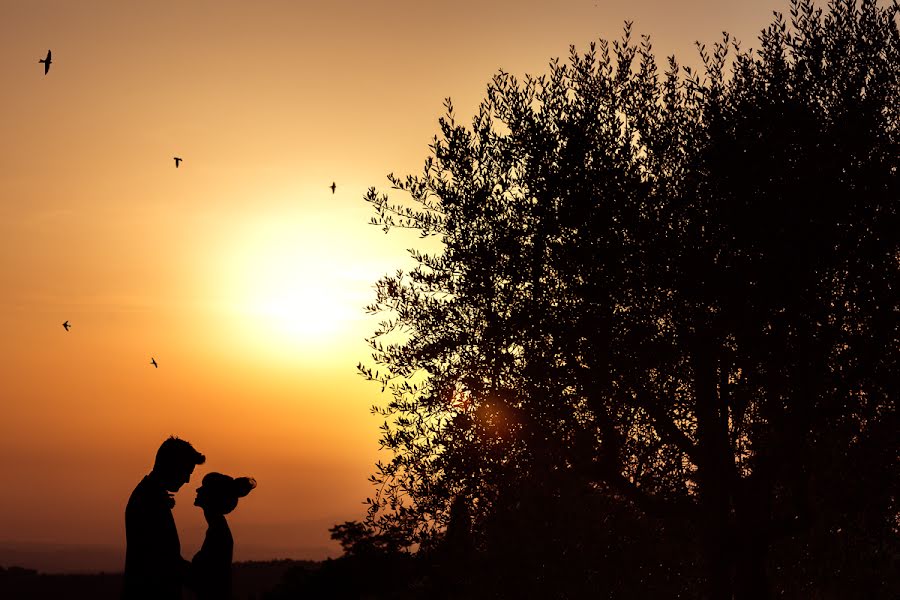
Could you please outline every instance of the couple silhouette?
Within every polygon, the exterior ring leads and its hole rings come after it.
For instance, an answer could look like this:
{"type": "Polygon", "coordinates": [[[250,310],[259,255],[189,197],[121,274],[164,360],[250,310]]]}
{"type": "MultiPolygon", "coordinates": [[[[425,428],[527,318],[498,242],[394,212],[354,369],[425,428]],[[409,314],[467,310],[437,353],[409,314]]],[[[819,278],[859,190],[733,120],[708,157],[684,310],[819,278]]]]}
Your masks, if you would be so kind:
{"type": "Polygon", "coordinates": [[[235,509],[239,500],[257,486],[255,480],[245,477],[235,478],[214,471],[205,475],[193,504],[203,510],[208,526],[203,545],[190,562],[182,558],[180,543],[172,511],[175,504],[174,493],[189,481],[196,465],[204,464],[206,458],[188,442],[173,436],[163,442],[157,452],[153,468],[136,486],[130,497],[125,510],[126,552],[122,600],[181,600],[183,587],[192,590],[197,600],[226,600],[231,598],[231,567],[233,551],[233,539],[225,516],[235,509]]]}

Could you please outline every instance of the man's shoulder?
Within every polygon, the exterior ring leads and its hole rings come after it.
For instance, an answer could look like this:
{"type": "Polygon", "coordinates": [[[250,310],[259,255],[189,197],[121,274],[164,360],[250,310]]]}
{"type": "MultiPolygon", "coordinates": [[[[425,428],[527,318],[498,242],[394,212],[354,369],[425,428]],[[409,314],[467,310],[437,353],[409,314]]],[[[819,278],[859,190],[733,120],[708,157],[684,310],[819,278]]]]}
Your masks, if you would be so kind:
{"type": "Polygon", "coordinates": [[[126,508],[126,512],[130,509],[141,507],[162,507],[166,505],[167,494],[164,489],[152,480],[149,476],[145,476],[136,486],[130,496],[126,508]]]}

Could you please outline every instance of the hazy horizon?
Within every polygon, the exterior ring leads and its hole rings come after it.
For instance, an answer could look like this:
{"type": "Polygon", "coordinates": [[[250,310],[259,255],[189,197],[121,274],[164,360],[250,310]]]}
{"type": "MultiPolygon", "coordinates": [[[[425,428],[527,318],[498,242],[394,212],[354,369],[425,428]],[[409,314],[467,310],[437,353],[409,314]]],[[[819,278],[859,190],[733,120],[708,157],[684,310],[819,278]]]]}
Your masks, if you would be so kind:
{"type": "MultiPolygon", "coordinates": [[[[89,545],[24,542],[11,541],[0,541],[0,566],[5,568],[16,567],[31,569],[48,574],[72,574],[115,573],[122,572],[124,565],[124,549],[115,544],[103,545],[89,545]]],[[[299,560],[320,561],[336,557],[341,553],[325,546],[304,546],[286,547],[258,545],[244,546],[240,562],[255,561],[265,562],[279,560],[299,560]]],[[[199,548],[199,542],[191,548],[183,548],[183,554],[189,556],[199,548]]]]}

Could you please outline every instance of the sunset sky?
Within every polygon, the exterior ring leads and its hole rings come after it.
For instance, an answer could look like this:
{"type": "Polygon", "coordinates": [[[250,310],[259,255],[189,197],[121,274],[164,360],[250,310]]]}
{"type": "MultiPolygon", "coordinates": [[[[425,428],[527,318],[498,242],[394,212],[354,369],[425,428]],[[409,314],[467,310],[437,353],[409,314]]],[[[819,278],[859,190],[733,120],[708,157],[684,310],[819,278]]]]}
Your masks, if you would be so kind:
{"type": "Polygon", "coordinates": [[[683,63],[696,63],[695,39],[712,44],[726,29],[749,47],[785,0],[670,0],[255,1],[0,0],[0,481],[0,566],[9,550],[92,547],[78,562],[69,557],[23,565],[55,570],[121,568],[124,554],[124,506],[135,484],[150,470],[157,446],[171,433],[190,441],[208,458],[178,495],[175,513],[185,557],[194,555],[206,526],[192,502],[201,478],[208,470],[255,477],[260,485],[230,517],[237,559],[318,558],[340,554],[326,531],[333,523],[362,518],[381,422],[368,409],[382,399],[380,388],[357,375],[355,365],[369,356],[363,339],[376,325],[362,310],[379,275],[410,265],[404,250],[417,242],[415,236],[386,235],[367,223],[372,213],[362,197],[370,185],[387,191],[386,173],[418,173],[448,96],[465,119],[474,112],[492,75],[500,68],[518,75],[546,72],[548,60],[599,39],[619,37],[624,19],[634,20],[635,34],[650,34],[659,60],[674,52],[683,63]],[[49,75],[37,61],[53,50],[49,75]]]}

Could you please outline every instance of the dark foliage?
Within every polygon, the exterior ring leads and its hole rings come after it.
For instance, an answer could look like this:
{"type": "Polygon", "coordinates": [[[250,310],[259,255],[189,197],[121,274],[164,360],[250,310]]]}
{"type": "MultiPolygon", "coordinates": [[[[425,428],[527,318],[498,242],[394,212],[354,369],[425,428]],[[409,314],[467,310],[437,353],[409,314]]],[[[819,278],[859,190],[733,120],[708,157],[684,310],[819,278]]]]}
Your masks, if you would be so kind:
{"type": "Polygon", "coordinates": [[[475,567],[465,570],[472,585],[459,596],[574,597],[605,594],[609,597],[892,597],[898,584],[876,574],[895,572],[900,511],[897,506],[900,236],[898,169],[898,99],[900,92],[898,5],[833,0],[823,12],[807,0],[795,0],[788,21],[779,15],[761,35],[759,50],[744,52],[726,37],[710,51],[699,45],[703,74],[670,63],[660,76],[647,38],[635,45],[627,25],[623,39],[550,64],[550,74],[521,81],[502,71],[493,80],[470,128],[456,122],[450,101],[421,176],[389,179],[406,198],[398,203],[370,189],[375,225],[415,229],[441,242],[437,252],[410,250],[419,266],[381,279],[371,311],[386,318],[370,340],[375,364],[359,370],[393,394],[377,411],[385,417],[383,444],[394,458],[377,466],[366,529],[424,557],[447,552],[452,506],[464,504],[474,562],[509,573],[506,579],[475,567]],[[587,578],[566,588],[576,569],[587,578]]]}
{"type": "Polygon", "coordinates": [[[426,597],[416,585],[419,577],[415,557],[407,553],[378,552],[349,555],[334,559],[329,559],[314,566],[301,565],[289,570],[278,585],[262,597],[266,600],[293,600],[297,599],[314,600],[399,599],[426,597]]]}

